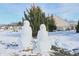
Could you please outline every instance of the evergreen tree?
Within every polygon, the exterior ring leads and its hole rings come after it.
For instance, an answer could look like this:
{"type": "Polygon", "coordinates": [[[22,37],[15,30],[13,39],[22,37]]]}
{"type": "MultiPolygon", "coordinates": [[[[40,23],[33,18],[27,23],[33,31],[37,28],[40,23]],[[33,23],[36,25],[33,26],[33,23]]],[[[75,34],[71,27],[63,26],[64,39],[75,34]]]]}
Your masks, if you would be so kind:
{"type": "Polygon", "coordinates": [[[79,20],[78,23],[76,27],[76,32],[79,33],[79,20]]]}
{"type": "Polygon", "coordinates": [[[33,5],[30,9],[26,9],[26,11],[24,11],[24,18],[22,19],[27,20],[30,22],[32,28],[33,34],[33,36],[36,36],[40,26],[40,24],[46,24],[45,20],[46,22],[46,17],[44,12],[42,12],[42,10],[37,6],[33,5]],[[27,13],[26,14],[26,12],[27,12],[27,13]]]}
{"type": "Polygon", "coordinates": [[[50,19],[48,21],[48,27],[50,32],[51,32],[57,29],[56,28],[55,22],[53,18],[53,15],[51,15],[50,19]]]}
{"type": "Polygon", "coordinates": [[[17,24],[17,26],[22,26],[23,24],[20,20],[17,24]]]}

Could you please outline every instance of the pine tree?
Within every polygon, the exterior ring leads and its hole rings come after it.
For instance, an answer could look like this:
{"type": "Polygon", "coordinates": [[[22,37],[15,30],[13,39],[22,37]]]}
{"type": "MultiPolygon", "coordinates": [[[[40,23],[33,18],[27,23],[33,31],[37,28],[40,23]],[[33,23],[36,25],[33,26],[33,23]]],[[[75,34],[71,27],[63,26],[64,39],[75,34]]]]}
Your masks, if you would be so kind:
{"type": "Polygon", "coordinates": [[[20,20],[17,24],[17,26],[22,26],[23,24],[20,20]]]}
{"type": "Polygon", "coordinates": [[[76,32],[79,33],[79,20],[78,23],[76,27],[76,32]]]}
{"type": "Polygon", "coordinates": [[[50,19],[48,21],[48,27],[50,32],[54,31],[55,29],[56,31],[56,26],[55,22],[53,18],[53,16],[52,14],[50,18],[49,16],[50,19]]]}
{"type": "Polygon", "coordinates": [[[40,24],[46,24],[45,20],[46,22],[46,17],[44,11],[43,13],[41,9],[40,8],[40,7],[33,5],[30,9],[26,9],[26,11],[24,11],[24,16],[23,20],[28,20],[30,23],[32,28],[33,36],[36,36],[40,26],[40,24]]]}

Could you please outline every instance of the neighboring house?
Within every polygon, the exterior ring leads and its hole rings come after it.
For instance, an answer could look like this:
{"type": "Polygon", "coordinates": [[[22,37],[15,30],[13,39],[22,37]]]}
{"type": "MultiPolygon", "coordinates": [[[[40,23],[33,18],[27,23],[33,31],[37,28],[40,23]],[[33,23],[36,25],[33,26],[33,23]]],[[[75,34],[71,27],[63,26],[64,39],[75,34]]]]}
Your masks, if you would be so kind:
{"type": "Polygon", "coordinates": [[[5,31],[3,30],[12,31],[19,31],[20,30],[22,26],[18,25],[15,23],[16,24],[11,24],[1,25],[0,27],[0,31],[5,31]]]}
{"type": "Polygon", "coordinates": [[[75,28],[77,24],[77,22],[75,21],[68,21],[70,25],[71,29],[72,31],[72,29],[75,30],[77,28],[75,28]]]}
{"type": "Polygon", "coordinates": [[[55,23],[57,27],[57,30],[75,30],[75,28],[76,24],[69,22],[68,22],[57,16],[53,16],[55,23]],[[72,29],[72,27],[73,27],[73,28],[72,29]]]}

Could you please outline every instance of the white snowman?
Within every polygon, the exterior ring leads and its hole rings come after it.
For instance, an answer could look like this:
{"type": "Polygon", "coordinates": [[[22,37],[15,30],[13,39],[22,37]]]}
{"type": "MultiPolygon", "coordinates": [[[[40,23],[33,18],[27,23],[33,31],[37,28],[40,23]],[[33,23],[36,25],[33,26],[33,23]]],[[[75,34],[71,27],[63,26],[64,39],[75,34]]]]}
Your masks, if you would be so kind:
{"type": "Polygon", "coordinates": [[[28,49],[32,48],[32,30],[30,26],[30,24],[28,20],[27,20],[25,21],[24,22],[24,26],[22,27],[21,36],[21,41],[24,49],[28,49]]]}
{"type": "Polygon", "coordinates": [[[37,40],[38,38],[37,44],[37,48],[39,51],[38,52],[42,55],[48,56],[49,55],[49,51],[51,47],[50,41],[48,37],[48,32],[46,30],[46,26],[43,24],[40,25],[40,30],[38,31],[37,40]]]}

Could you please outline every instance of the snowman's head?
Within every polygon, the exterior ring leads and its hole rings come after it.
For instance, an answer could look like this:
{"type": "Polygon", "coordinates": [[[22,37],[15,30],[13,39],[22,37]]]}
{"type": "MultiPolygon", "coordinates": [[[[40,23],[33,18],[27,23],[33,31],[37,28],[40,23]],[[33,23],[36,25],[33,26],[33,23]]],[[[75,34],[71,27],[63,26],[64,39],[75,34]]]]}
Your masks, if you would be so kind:
{"type": "Polygon", "coordinates": [[[25,20],[24,23],[25,26],[30,26],[30,24],[28,20],[25,20]]]}
{"type": "Polygon", "coordinates": [[[40,26],[40,30],[46,30],[46,28],[45,24],[41,24],[40,26]]]}

